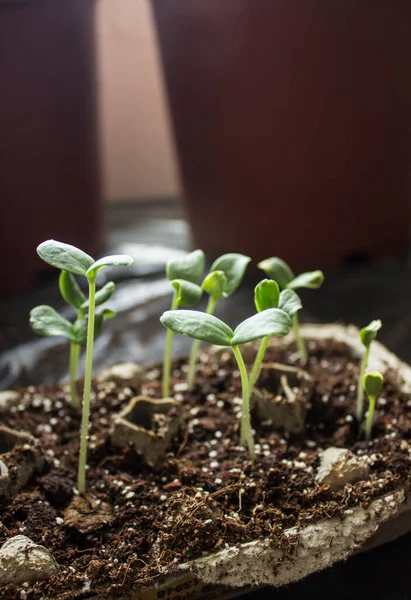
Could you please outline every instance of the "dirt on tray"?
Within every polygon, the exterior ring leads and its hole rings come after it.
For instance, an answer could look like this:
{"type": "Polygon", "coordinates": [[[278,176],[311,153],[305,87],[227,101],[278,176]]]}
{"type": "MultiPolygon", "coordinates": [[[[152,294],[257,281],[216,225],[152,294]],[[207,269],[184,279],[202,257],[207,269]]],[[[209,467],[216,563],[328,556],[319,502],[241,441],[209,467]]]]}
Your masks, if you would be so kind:
{"type": "MultiPolygon", "coordinates": [[[[65,388],[29,388],[22,391],[22,402],[0,418],[3,425],[30,433],[38,439],[47,461],[44,473],[32,478],[22,491],[0,506],[0,546],[12,535],[22,534],[50,549],[59,566],[58,574],[49,579],[32,584],[0,586],[0,597],[4,600],[19,598],[65,600],[96,595],[100,598],[126,597],[129,590],[147,587],[176,571],[178,565],[231,546],[268,536],[275,545],[291,544],[285,540],[284,529],[343,514],[346,509],[359,504],[366,506],[376,497],[409,483],[411,446],[411,401],[401,395],[390,378],[386,378],[383,392],[377,402],[372,443],[365,443],[363,426],[359,427],[355,418],[356,391],[359,366],[348,354],[344,344],[328,341],[309,343],[310,358],[306,368],[315,381],[314,393],[310,403],[303,435],[291,436],[259,422],[254,409],[252,415],[256,446],[256,459],[253,464],[239,441],[241,406],[240,377],[230,351],[201,353],[194,392],[186,392],[186,361],[174,362],[172,377],[173,397],[183,403],[186,424],[158,469],[148,467],[132,447],[122,449],[114,448],[109,440],[112,418],[137,394],[161,398],[160,368],[148,367],[142,385],[117,385],[110,381],[93,385],[86,497],[78,497],[76,487],[80,416],[68,403],[65,388]],[[335,491],[315,481],[320,451],[331,446],[347,447],[357,455],[367,456],[371,477],[335,491]]],[[[266,360],[299,366],[294,349],[268,349],[266,360]]]]}

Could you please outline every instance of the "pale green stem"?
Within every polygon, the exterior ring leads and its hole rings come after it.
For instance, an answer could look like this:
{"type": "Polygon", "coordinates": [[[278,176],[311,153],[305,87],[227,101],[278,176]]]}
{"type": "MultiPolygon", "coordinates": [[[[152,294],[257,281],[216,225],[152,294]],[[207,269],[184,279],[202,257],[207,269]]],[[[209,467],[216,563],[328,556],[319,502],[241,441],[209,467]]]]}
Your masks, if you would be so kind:
{"type": "MultiPolygon", "coordinates": [[[[172,345],[173,335],[173,331],[167,328],[166,338],[164,358],[163,368],[162,385],[162,394],[163,398],[169,397],[170,393],[170,386],[171,364],[172,345]]],[[[171,306],[171,310],[175,310],[178,308],[177,295],[175,292],[171,306]]]]}
{"type": "Polygon", "coordinates": [[[359,422],[363,419],[363,415],[364,393],[363,384],[364,375],[367,368],[370,350],[370,346],[367,346],[360,367],[359,378],[357,386],[357,396],[356,417],[359,422]]]}
{"type": "Polygon", "coordinates": [[[257,354],[250,374],[249,380],[249,384],[250,394],[251,394],[259,375],[262,362],[264,358],[266,350],[269,340],[269,336],[265,336],[262,340],[257,354]]]}
{"type": "Polygon", "coordinates": [[[293,317],[293,327],[295,339],[298,351],[299,350],[301,363],[304,365],[307,363],[308,358],[306,346],[300,332],[298,313],[295,313],[293,317]]]}
{"type": "MultiPolygon", "coordinates": [[[[81,348],[80,344],[77,344],[72,342],[70,346],[70,365],[69,369],[70,389],[70,402],[72,406],[78,410],[80,407],[80,403],[77,392],[76,384],[80,352],[81,348]]],[[[84,318],[84,310],[80,308],[78,312],[77,320],[80,320],[84,318]]]]}
{"type": "Polygon", "coordinates": [[[242,384],[242,414],[240,436],[241,444],[248,448],[251,459],[254,460],[255,456],[254,442],[251,427],[250,406],[249,402],[250,398],[250,392],[248,376],[244,361],[238,346],[233,346],[232,349],[238,365],[242,384]]]}
{"type": "Polygon", "coordinates": [[[80,405],[79,399],[77,393],[76,385],[78,366],[79,357],[80,351],[80,345],[72,342],[70,346],[70,367],[69,371],[70,383],[70,403],[74,408],[79,409],[80,405]]]}
{"type": "MultiPolygon", "coordinates": [[[[196,372],[197,359],[200,346],[201,342],[200,340],[194,340],[191,348],[189,360],[189,366],[187,378],[187,382],[188,390],[192,390],[194,383],[195,376],[196,372]]],[[[213,314],[217,301],[218,300],[210,296],[206,310],[206,314],[213,314]]]]}
{"type": "Polygon", "coordinates": [[[375,408],[376,397],[374,396],[369,396],[369,404],[366,422],[366,440],[369,442],[371,439],[373,420],[375,408]]]}
{"type": "Polygon", "coordinates": [[[96,277],[94,273],[88,278],[89,284],[89,302],[88,321],[87,334],[86,357],[84,385],[80,444],[79,466],[78,471],[78,490],[81,495],[85,492],[86,482],[87,447],[90,409],[90,399],[93,361],[94,332],[95,316],[95,301],[96,277]]]}

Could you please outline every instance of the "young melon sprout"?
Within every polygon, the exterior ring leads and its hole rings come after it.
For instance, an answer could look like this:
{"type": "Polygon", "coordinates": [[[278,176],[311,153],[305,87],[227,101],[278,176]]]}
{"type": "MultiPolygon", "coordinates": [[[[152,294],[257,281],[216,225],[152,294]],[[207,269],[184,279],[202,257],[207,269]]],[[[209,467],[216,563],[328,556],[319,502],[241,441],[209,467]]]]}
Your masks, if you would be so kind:
{"type": "MultiPolygon", "coordinates": [[[[257,311],[260,312],[273,308],[278,308],[286,312],[291,319],[302,307],[301,301],[297,293],[290,289],[280,290],[277,282],[273,280],[265,279],[257,284],[254,293],[254,300],[257,311]]],[[[268,335],[263,337],[252,368],[249,379],[250,394],[251,393],[258,378],[261,367],[270,337],[268,335]]]]}
{"type": "Polygon", "coordinates": [[[357,392],[356,417],[359,422],[362,420],[363,416],[364,391],[363,386],[363,381],[368,363],[371,344],[376,337],[382,325],[381,320],[374,320],[365,327],[361,329],[359,333],[361,341],[365,348],[365,350],[360,367],[359,380],[358,379],[357,392]]]}
{"type": "Polygon", "coordinates": [[[369,406],[367,414],[366,423],[366,440],[369,442],[371,439],[373,421],[375,409],[376,400],[377,396],[381,393],[383,384],[383,377],[381,373],[377,371],[373,371],[364,375],[362,383],[364,388],[365,392],[369,398],[369,406]]]}
{"type": "MultiPolygon", "coordinates": [[[[83,332],[86,328],[86,357],[82,412],[82,417],[80,437],[80,448],[78,472],[78,490],[80,494],[84,493],[86,488],[85,476],[86,472],[88,432],[90,411],[90,400],[93,359],[93,352],[95,328],[96,286],[96,277],[99,270],[108,266],[128,266],[132,264],[133,258],[127,255],[115,255],[102,258],[96,261],[90,256],[74,246],[53,240],[48,240],[38,246],[37,251],[40,257],[47,263],[63,271],[67,271],[72,274],[87,277],[89,292],[87,304],[88,312],[88,318],[86,322],[83,318],[78,326],[83,332]]],[[[49,320],[57,315],[56,327],[65,330],[67,334],[69,330],[57,313],[53,315],[49,312],[43,317],[52,329],[53,325],[49,320]]],[[[67,322],[71,328],[71,323],[67,322]]]]}
{"type": "MultiPolygon", "coordinates": [[[[202,276],[204,269],[204,254],[202,250],[196,250],[181,258],[171,260],[167,263],[166,270],[166,274],[174,289],[174,294],[171,306],[171,311],[182,307],[189,307],[193,306],[199,302],[203,292],[201,288],[198,284],[202,276]]],[[[162,394],[163,398],[169,397],[170,391],[170,385],[171,363],[172,345],[173,331],[168,329],[166,335],[166,339],[163,368],[162,385],[162,394]]]]}
{"type": "MultiPolygon", "coordinates": [[[[80,403],[77,395],[76,384],[80,351],[81,345],[86,343],[88,301],[76,281],[73,275],[67,271],[63,270],[60,275],[59,282],[60,291],[63,298],[68,304],[77,310],[77,319],[72,323],[57,313],[52,307],[44,305],[33,308],[30,313],[30,325],[35,333],[45,336],[62,336],[69,340],[70,346],[69,380],[70,390],[70,403],[74,408],[79,409],[80,403]]],[[[109,282],[96,293],[95,304],[99,306],[108,301],[114,292],[115,286],[114,282],[109,282]]],[[[104,309],[95,315],[95,336],[99,333],[102,327],[103,319],[115,316],[114,312],[108,309],[104,309]]]]}
{"type": "Polygon", "coordinates": [[[272,335],[283,336],[287,334],[293,324],[287,313],[277,308],[272,308],[263,311],[247,319],[238,325],[234,331],[224,322],[212,315],[196,311],[184,310],[165,312],[160,319],[163,325],[173,331],[195,339],[216,345],[231,348],[238,364],[242,386],[242,411],[240,437],[241,444],[248,448],[251,459],[255,458],[254,441],[251,427],[250,408],[250,390],[247,370],[240,350],[239,345],[272,335]]]}
{"type": "MultiPolygon", "coordinates": [[[[280,289],[290,289],[295,290],[301,288],[317,289],[322,286],[324,279],[323,272],[318,270],[311,272],[305,272],[295,277],[290,267],[281,259],[277,257],[272,257],[259,262],[258,267],[264,271],[268,277],[278,282],[280,289]]],[[[293,328],[296,342],[302,364],[305,365],[308,359],[308,355],[306,346],[300,332],[299,321],[297,311],[293,317],[293,328]]]]}
{"type": "MultiPolygon", "coordinates": [[[[202,288],[209,296],[209,298],[206,310],[206,314],[213,314],[218,300],[229,297],[239,286],[243,278],[246,269],[251,259],[250,257],[236,253],[229,253],[221,256],[215,260],[210,269],[202,284],[202,288]]],[[[187,381],[189,391],[193,388],[196,370],[197,361],[201,340],[195,339],[190,352],[187,381]]]]}

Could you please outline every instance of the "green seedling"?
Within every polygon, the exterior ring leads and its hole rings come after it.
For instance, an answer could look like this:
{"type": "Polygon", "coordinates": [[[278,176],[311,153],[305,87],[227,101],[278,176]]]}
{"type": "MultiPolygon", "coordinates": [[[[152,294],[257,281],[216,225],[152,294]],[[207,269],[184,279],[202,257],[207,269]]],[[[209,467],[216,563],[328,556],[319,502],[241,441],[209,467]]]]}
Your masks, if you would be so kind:
{"type": "MultiPolygon", "coordinates": [[[[229,297],[239,286],[243,278],[246,269],[251,259],[250,257],[236,253],[229,253],[221,256],[215,260],[210,269],[202,284],[202,288],[209,296],[209,298],[206,310],[206,314],[213,314],[217,303],[220,299],[229,297]]],[[[195,339],[190,352],[188,373],[187,380],[188,389],[192,389],[194,384],[198,354],[201,342],[201,340],[195,339]]]]}
{"type": "Polygon", "coordinates": [[[381,373],[377,371],[373,371],[364,375],[362,382],[365,392],[369,398],[369,406],[367,414],[366,425],[366,440],[369,442],[371,439],[373,421],[375,409],[376,400],[377,396],[381,393],[383,385],[383,377],[381,373]]]}
{"type": "MultiPolygon", "coordinates": [[[[80,351],[81,347],[86,341],[88,301],[76,281],[73,275],[67,271],[62,271],[59,280],[60,291],[63,298],[69,305],[77,310],[77,319],[72,323],[57,313],[52,307],[44,305],[33,308],[30,313],[30,325],[37,334],[45,336],[62,336],[69,340],[70,346],[69,380],[70,390],[70,403],[75,409],[80,409],[80,403],[77,395],[76,384],[80,351]]],[[[97,307],[108,301],[114,292],[115,286],[114,282],[109,282],[96,293],[95,303],[97,307]]],[[[108,309],[104,309],[95,315],[95,336],[99,333],[102,327],[103,319],[115,316],[114,312],[108,309]]]]}
{"type": "MultiPolygon", "coordinates": [[[[198,285],[203,274],[205,258],[202,250],[196,250],[181,258],[171,260],[167,263],[166,270],[166,274],[174,289],[174,293],[171,306],[171,310],[175,310],[181,307],[192,307],[200,301],[203,292],[202,288],[198,285]]],[[[164,399],[170,395],[170,383],[172,344],[173,332],[169,328],[167,331],[164,357],[162,383],[162,394],[164,399]]]]}
{"type": "MultiPolygon", "coordinates": [[[[285,289],[281,291],[277,282],[273,280],[265,279],[257,284],[254,294],[254,300],[257,311],[260,312],[274,308],[278,308],[285,311],[292,320],[295,315],[302,307],[301,301],[297,293],[290,289],[285,289]]],[[[249,381],[250,393],[251,393],[258,378],[269,340],[270,335],[263,337],[250,374],[249,381]]]]}
{"type": "Polygon", "coordinates": [[[371,345],[372,341],[376,338],[378,332],[382,326],[382,322],[379,320],[374,320],[368,325],[361,329],[359,333],[361,341],[365,348],[365,351],[361,363],[358,383],[357,388],[357,393],[356,416],[359,423],[363,417],[364,394],[363,383],[364,376],[368,365],[368,363],[371,345]]]}
{"type": "Polygon", "coordinates": [[[163,325],[176,333],[182,334],[197,340],[220,346],[231,348],[238,364],[242,386],[242,407],[241,430],[240,434],[241,444],[247,447],[251,458],[255,457],[253,434],[252,434],[250,414],[250,390],[247,370],[238,345],[273,335],[283,336],[288,333],[292,325],[292,321],[286,312],[277,308],[272,308],[263,311],[247,319],[238,325],[234,331],[225,323],[213,315],[196,311],[184,310],[165,312],[160,319],[163,325]]]}
{"type": "MultiPolygon", "coordinates": [[[[264,271],[268,277],[278,282],[280,289],[289,289],[294,290],[302,288],[317,289],[322,286],[324,279],[323,272],[318,270],[311,272],[304,272],[296,277],[290,267],[281,259],[277,257],[272,257],[259,262],[258,267],[264,271]]],[[[299,321],[297,311],[293,317],[293,329],[298,350],[300,355],[301,362],[304,366],[308,359],[308,355],[306,346],[300,332],[299,321]]]]}
{"type": "MultiPolygon", "coordinates": [[[[96,277],[99,270],[109,266],[128,266],[132,264],[133,258],[127,255],[116,255],[104,257],[96,261],[90,256],[76,247],[53,240],[48,240],[38,246],[37,251],[40,257],[47,263],[63,271],[67,271],[73,275],[79,275],[87,278],[89,291],[87,303],[88,315],[87,321],[83,320],[78,328],[84,333],[86,330],[86,357],[80,440],[80,448],[78,474],[78,490],[80,494],[84,493],[86,488],[85,473],[86,475],[88,429],[89,424],[91,383],[93,362],[93,352],[95,328],[96,286],[96,277]]],[[[55,325],[61,327],[68,333],[68,327],[61,321],[55,325]]],[[[71,322],[67,322],[71,326],[71,322]]]]}

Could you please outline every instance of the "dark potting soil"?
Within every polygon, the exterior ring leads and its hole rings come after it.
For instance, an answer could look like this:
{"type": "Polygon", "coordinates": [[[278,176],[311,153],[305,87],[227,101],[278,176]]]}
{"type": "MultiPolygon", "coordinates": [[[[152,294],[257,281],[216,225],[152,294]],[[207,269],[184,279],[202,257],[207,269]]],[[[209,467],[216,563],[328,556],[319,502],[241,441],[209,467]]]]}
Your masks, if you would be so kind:
{"type": "MultiPolygon", "coordinates": [[[[265,537],[293,552],[293,544],[283,536],[284,529],[313,522],[323,518],[342,516],[347,509],[358,504],[366,506],[376,497],[409,483],[411,447],[411,401],[401,395],[388,377],[377,405],[372,443],[364,443],[364,433],[355,420],[356,387],[359,368],[358,362],[349,357],[343,344],[328,342],[310,342],[310,357],[307,370],[315,380],[315,388],[308,412],[304,435],[292,436],[261,423],[253,411],[257,458],[253,464],[239,442],[241,400],[240,377],[230,352],[202,353],[194,392],[187,393],[185,383],[185,361],[175,361],[172,380],[174,398],[183,402],[186,424],[158,470],[148,467],[133,448],[117,449],[110,444],[111,416],[126,406],[129,399],[141,393],[156,398],[161,397],[160,369],[150,366],[142,383],[119,386],[112,382],[95,383],[92,403],[86,498],[76,496],[76,486],[80,417],[67,403],[65,388],[30,388],[23,390],[21,403],[2,416],[2,425],[31,433],[39,440],[47,463],[44,473],[35,477],[7,503],[0,506],[0,545],[13,535],[22,534],[51,550],[59,566],[59,574],[34,584],[0,586],[0,597],[5,600],[16,598],[66,600],[98,594],[99,598],[126,597],[129,590],[148,587],[177,569],[177,565],[230,546],[265,537]],[[320,451],[330,446],[348,447],[358,455],[366,456],[371,474],[367,480],[352,484],[337,492],[315,482],[320,451]]],[[[268,349],[266,360],[298,365],[294,349],[268,349]]]]}

